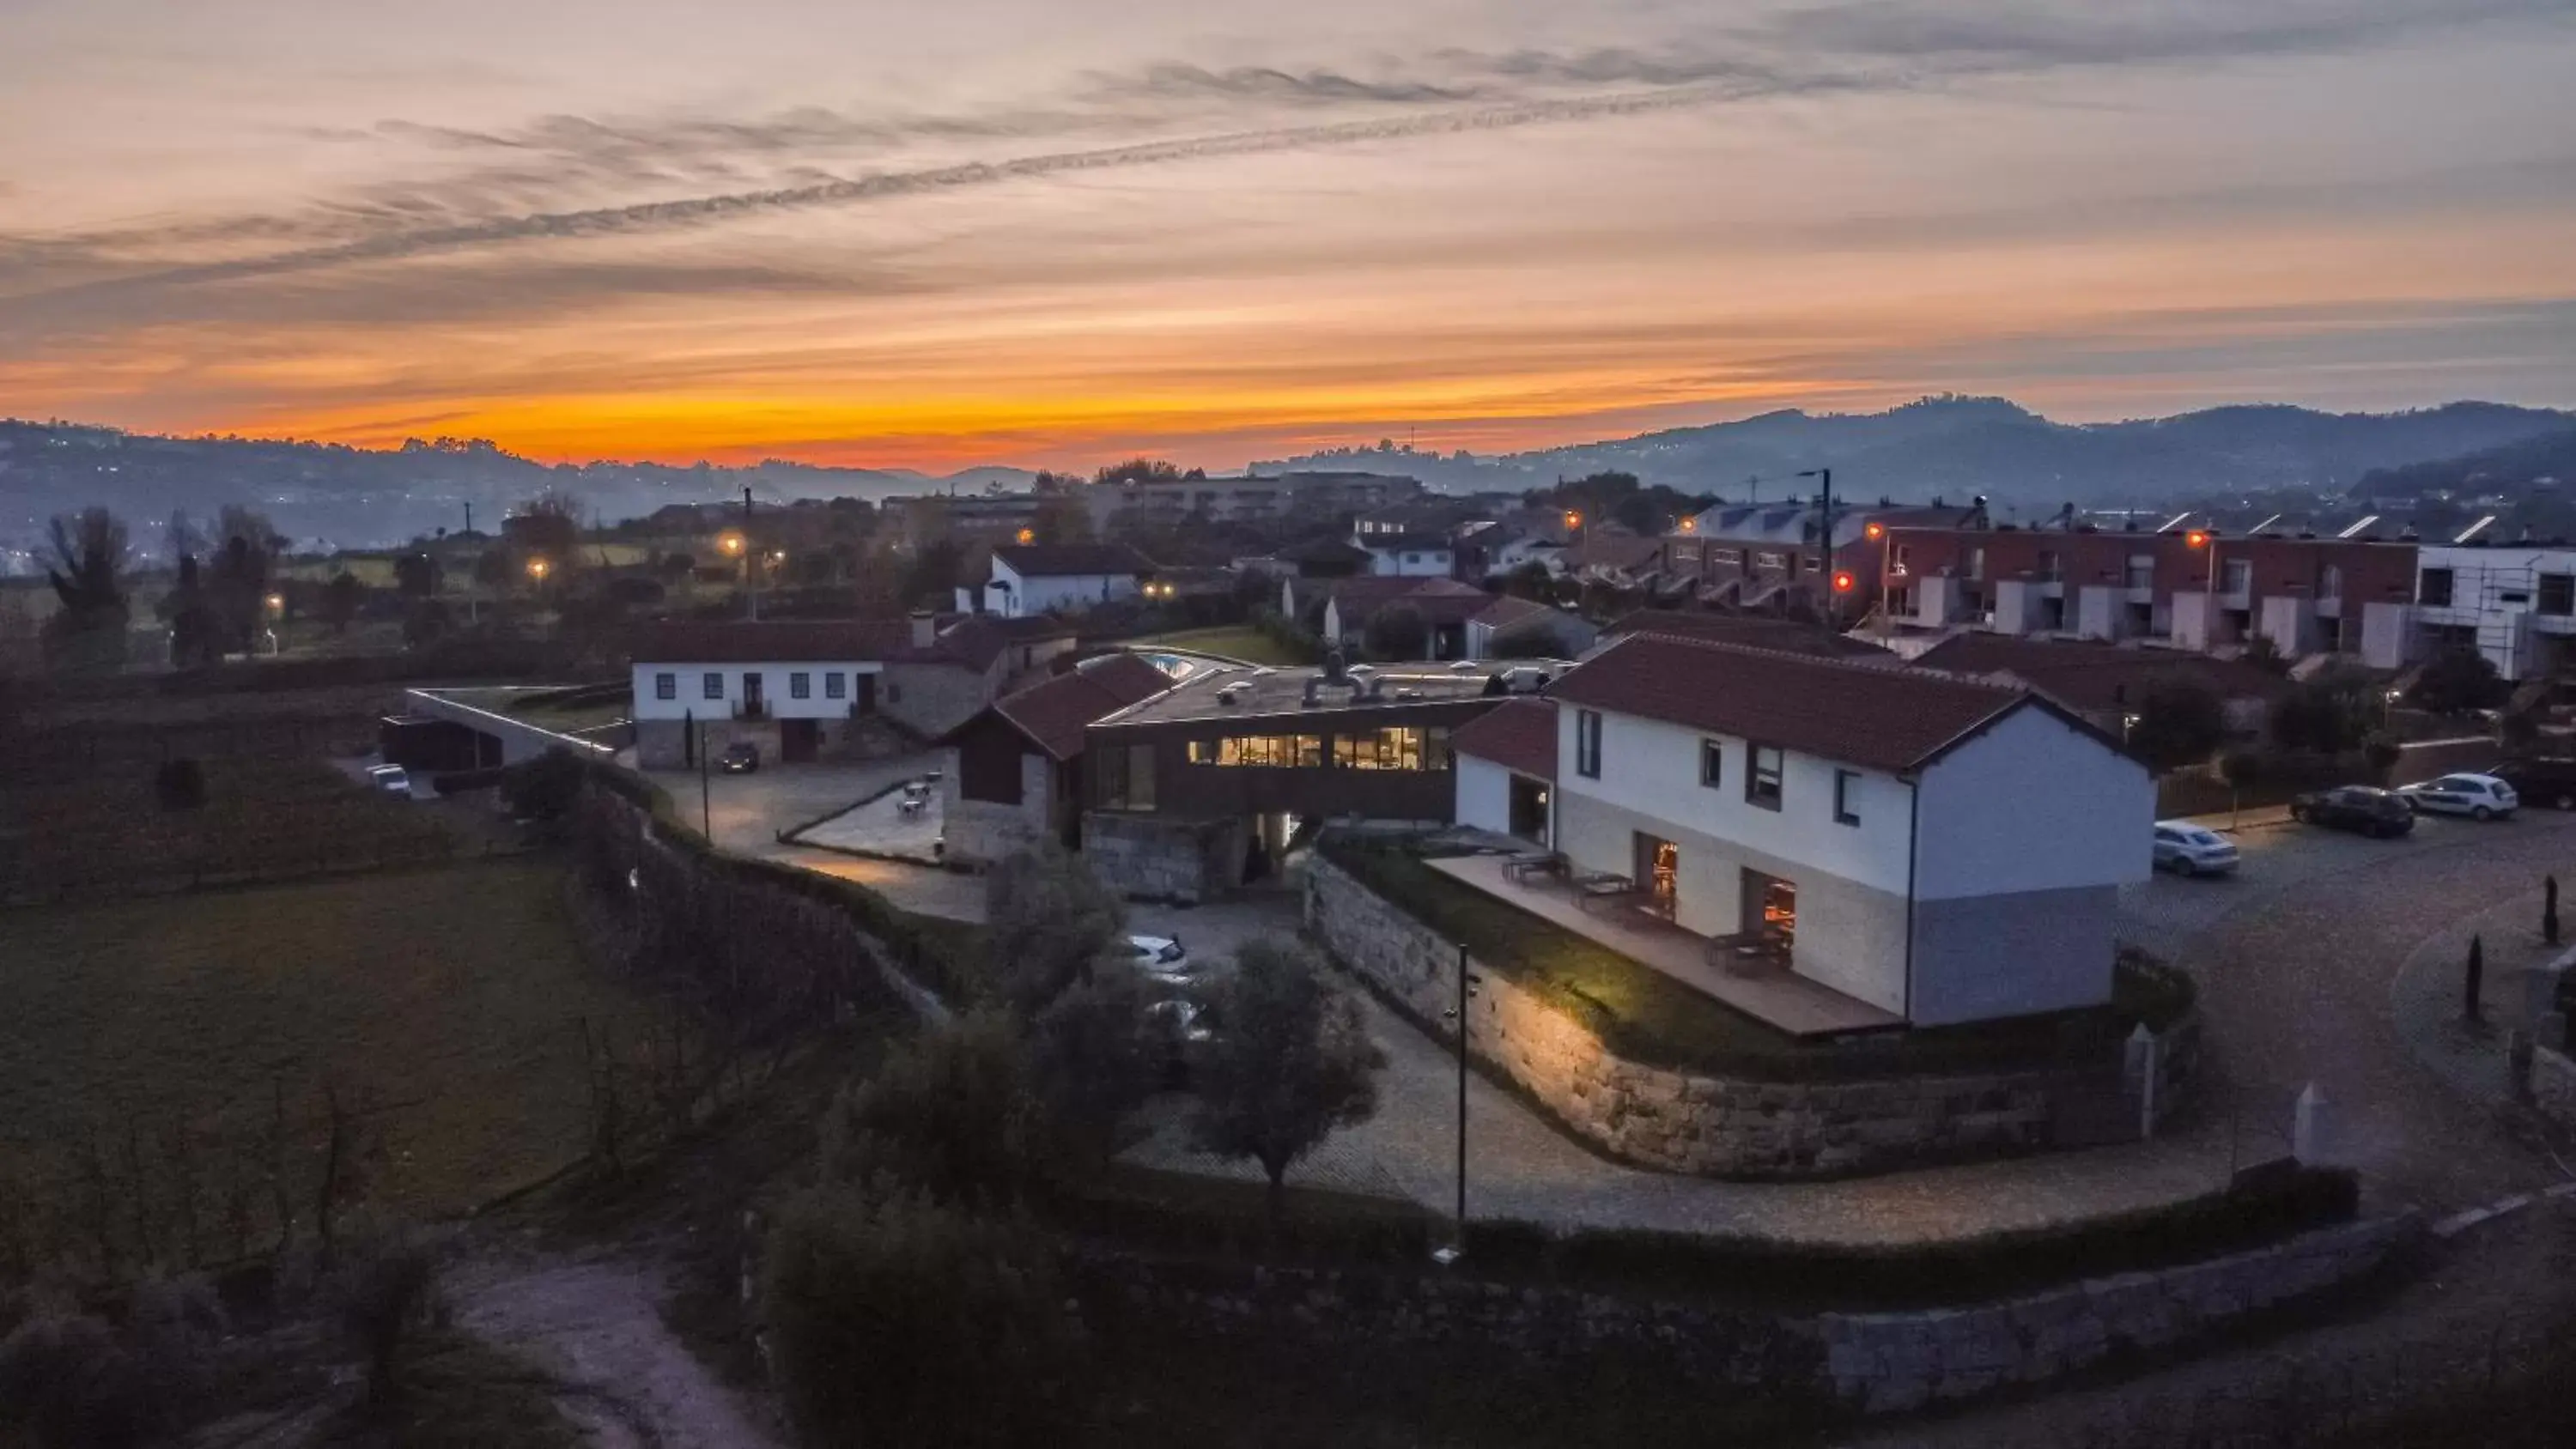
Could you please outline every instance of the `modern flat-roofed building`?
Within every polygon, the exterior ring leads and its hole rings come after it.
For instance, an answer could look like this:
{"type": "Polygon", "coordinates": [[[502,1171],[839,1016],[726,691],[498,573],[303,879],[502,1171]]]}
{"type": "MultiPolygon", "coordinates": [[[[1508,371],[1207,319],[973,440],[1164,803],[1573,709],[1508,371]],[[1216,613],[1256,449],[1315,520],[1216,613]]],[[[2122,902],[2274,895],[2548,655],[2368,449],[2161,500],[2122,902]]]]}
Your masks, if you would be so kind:
{"type": "Polygon", "coordinates": [[[1560,666],[1519,666],[1517,677],[1475,666],[1355,665],[1338,674],[1327,668],[1209,671],[1091,725],[1084,741],[1090,803],[1081,829],[1085,855],[1102,878],[1128,894],[1147,898],[1208,899],[1273,877],[1285,852],[1311,823],[1343,817],[1445,824],[1455,810],[1453,732],[1501,702],[1515,677],[1528,688],[1560,666]]]}

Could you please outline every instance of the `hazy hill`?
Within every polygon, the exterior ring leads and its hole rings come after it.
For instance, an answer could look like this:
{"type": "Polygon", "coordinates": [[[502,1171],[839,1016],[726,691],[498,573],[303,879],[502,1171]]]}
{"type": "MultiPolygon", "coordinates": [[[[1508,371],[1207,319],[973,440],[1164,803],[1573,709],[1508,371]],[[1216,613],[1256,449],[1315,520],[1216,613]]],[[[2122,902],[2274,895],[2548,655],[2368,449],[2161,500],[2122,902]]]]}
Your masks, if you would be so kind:
{"type": "Polygon", "coordinates": [[[2352,487],[2353,496],[2387,500],[2449,494],[2466,499],[2487,496],[2518,499],[2537,490],[2568,491],[2576,482],[2576,428],[2568,428],[2497,447],[2484,448],[2444,459],[2371,470],[2352,487]]]}
{"type": "Polygon", "coordinates": [[[1499,457],[1420,453],[1390,444],[1257,464],[1261,471],[1352,465],[1413,474],[1444,490],[1524,488],[1610,468],[1689,491],[1742,497],[1757,478],[1765,495],[1813,489],[1797,472],[1830,465],[1839,489],[1854,497],[1984,494],[2028,507],[2146,503],[2170,496],[2296,485],[2344,487],[2368,471],[2510,444],[2576,424],[2569,413],[2472,402],[2394,414],[2333,414],[2289,406],[2230,406],[2166,418],[2102,424],[2059,424],[2004,399],[1943,396],[1870,415],[1783,410],[1733,422],[1499,457]]]}
{"type": "Polygon", "coordinates": [[[982,467],[948,477],[771,460],[745,467],[612,462],[549,466],[510,454],[482,440],[412,440],[399,449],[369,450],[338,445],[220,438],[171,438],[72,425],[0,420],[0,541],[31,538],[51,515],[93,504],[112,506],[142,539],[178,508],[209,516],[226,503],[256,503],[299,545],[368,546],[396,542],[436,528],[463,528],[470,505],[476,526],[489,528],[506,511],[550,488],[569,492],[604,522],[640,516],[664,505],[738,499],[746,486],[761,500],[847,496],[876,500],[895,494],[1028,486],[1026,470],[982,467]]]}

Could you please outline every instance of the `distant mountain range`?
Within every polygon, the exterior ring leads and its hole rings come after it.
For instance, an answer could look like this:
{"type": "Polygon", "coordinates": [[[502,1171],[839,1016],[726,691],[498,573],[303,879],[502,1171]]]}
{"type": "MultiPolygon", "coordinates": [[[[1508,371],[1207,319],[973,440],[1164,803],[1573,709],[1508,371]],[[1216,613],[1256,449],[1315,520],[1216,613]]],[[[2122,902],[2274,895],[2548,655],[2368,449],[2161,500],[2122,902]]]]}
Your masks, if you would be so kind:
{"type": "Polygon", "coordinates": [[[572,494],[601,522],[641,516],[668,504],[737,500],[747,486],[760,501],[843,496],[873,499],[932,491],[1025,490],[1031,471],[986,465],[944,476],[771,461],[744,467],[609,462],[550,466],[511,454],[486,441],[442,439],[382,451],[313,443],[155,436],[73,425],[0,420],[0,545],[33,539],[52,515],[100,503],[122,514],[140,544],[177,509],[208,518],[227,502],[259,506],[299,548],[381,546],[440,529],[461,530],[470,508],[475,526],[490,530],[507,511],[550,489],[572,494]]]}
{"type": "Polygon", "coordinates": [[[2294,485],[2341,490],[2371,471],[2502,447],[2576,426],[2576,413],[2475,402],[2390,414],[2333,414],[2285,405],[2229,406],[2158,419],[2092,424],[2055,423],[2005,399],[1939,396],[1873,414],[1820,414],[1788,409],[1734,422],[1661,431],[1630,438],[1500,456],[1423,453],[1389,443],[1257,463],[1256,472],[1339,467],[1411,474],[1446,492],[1528,488],[1608,469],[1632,473],[1646,483],[1740,499],[1757,487],[1766,497],[1811,492],[1816,483],[1795,477],[1802,470],[1831,467],[1838,492],[1855,499],[1987,496],[2036,510],[2064,503],[2102,507],[2294,485]]]}
{"type": "MultiPolygon", "coordinates": [[[[2341,492],[2369,478],[2395,477],[2397,489],[2458,488],[2433,480],[2512,470],[2569,478],[2576,414],[2471,401],[2395,414],[2331,414],[2289,406],[2231,406],[2160,419],[2100,424],[2058,424],[2004,399],[1937,396],[1871,415],[1778,411],[1744,420],[1511,455],[1421,452],[1389,443],[1254,463],[1253,472],[1351,468],[1410,475],[1441,491],[1521,490],[1612,469],[1695,493],[1783,497],[1815,488],[1799,471],[1831,466],[1839,493],[1854,499],[1989,496],[1997,505],[2028,510],[2136,505],[2293,485],[2341,492]]],[[[96,503],[116,508],[144,544],[175,509],[209,517],[227,502],[256,505],[302,548],[380,546],[464,523],[468,506],[482,528],[549,488],[571,494],[603,522],[642,515],[669,504],[737,500],[746,486],[760,500],[1026,489],[1030,470],[986,465],[943,476],[770,461],[746,467],[607,462],[545,466],[479,440],[414,441],[383,451],[313,443],[154,436],[67,424],[0,421],[0,564],[10,544],[31,545],[50,516],[96,503]]]]}
{"type": "Polygon", "coordinates": [[[2447,496],[2465,501],[2486,498],[2517,501],[2537,492],[2576,494],[2576,426],[2450,458],[2371,470],[2350,490],[2355,497],[2389,502],[2447,496]]]}

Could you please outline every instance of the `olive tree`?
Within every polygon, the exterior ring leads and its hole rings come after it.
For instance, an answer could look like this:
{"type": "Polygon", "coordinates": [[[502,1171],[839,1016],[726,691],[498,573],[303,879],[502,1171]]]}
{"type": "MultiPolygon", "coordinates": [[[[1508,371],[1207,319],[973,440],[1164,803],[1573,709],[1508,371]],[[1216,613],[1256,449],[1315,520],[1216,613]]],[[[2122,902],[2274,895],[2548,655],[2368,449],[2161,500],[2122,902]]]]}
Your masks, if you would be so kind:
{"type": "Polygon", "coordinates": [[[1367,1036],[1355,1003],[1327,983],[1313,953],[1293,945],[1256,941],[1237,952],[1233,968],[1206,992],[1206,1009],[1215,1029],[1194,1053],[1192,1080],[1197,1099],[1192,1132],[1200,1148],[1225,1158],[1249,1157],[1260,1163],[1268,1180],[1270,1220],[1275,1231],[1284,1209],[1284,1174],[1337,1128],[1367,1120],[1377,1108],[1373,1074],[1385,1057],[1367,1036]]]}

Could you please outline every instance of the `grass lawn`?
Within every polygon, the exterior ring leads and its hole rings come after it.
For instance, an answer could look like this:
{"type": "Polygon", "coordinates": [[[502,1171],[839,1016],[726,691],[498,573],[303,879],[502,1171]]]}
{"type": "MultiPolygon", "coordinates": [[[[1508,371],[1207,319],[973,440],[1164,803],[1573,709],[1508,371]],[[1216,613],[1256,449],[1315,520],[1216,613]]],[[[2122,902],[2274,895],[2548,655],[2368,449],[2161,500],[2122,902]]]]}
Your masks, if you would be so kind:
{"type": "Polygon", "coordinates": [[[118,1153],[133,1122],[148,1146],[182,1123],[195,1133],[212,1178],[264,1137],[282,1088],[299,1152],[312,1153],[325,1078],[376,1104],[385,1153],[373,1170],[377,1196],[418,1215],[451,1212],[564,1165],[583,1151],[589,1115],[580,1021],[635,1055],[648,1008],[618,985],[594,973],[579,952],[563,910],[561,866],[549,860],[524,859],[88,907],[26,910],[0,915],[0,1160],[0,1172],[61,1185],[93,1129],[118,1153]]]}
{"type": "Polygon", "coordinates": [[[1241,625],[1178,631],[1129,641],[1131,647],[1148,648],[1159,645],[1235,658],[1259,665],[1290,667],[1311,663],[1249,625],[1241,625]]]}
{"type": "Polygon", "coordinates": [[[1329,858],[1439,933],[1467,945],[1476,958],[1581,1020],[1618,1054],[1643,1064],[1779,1081],[1868,1078],[1930,1072],[2002,1069],[2068,1059],[2095,1060],[2142,1016],[2160,1027],[2189,1006],[2189,986],[2167,972],[2150,978],[2124,960],[2112,1008],[1968,1026],[1895,1032],[1845,1045],[1791,1037],[1635,960],[1439,873],[1408,852],[1331,843],[1324,847],[1329,858]]]}

